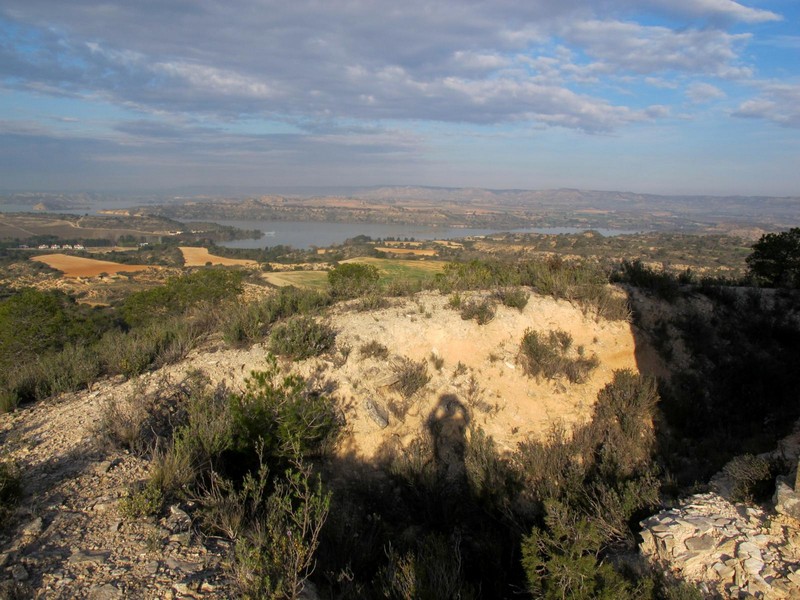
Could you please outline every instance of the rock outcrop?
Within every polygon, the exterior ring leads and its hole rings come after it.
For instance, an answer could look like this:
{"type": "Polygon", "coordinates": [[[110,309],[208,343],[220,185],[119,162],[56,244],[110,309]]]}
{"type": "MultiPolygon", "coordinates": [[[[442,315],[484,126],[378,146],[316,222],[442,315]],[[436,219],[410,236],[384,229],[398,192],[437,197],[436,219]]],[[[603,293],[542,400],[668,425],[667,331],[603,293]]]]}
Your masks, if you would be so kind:
{"type": "Polygon", "coordinates": [[[659,513],[642,522],[642,553],[684,580],[696,583],[706,596],[732,598],[752,597],[770,599],[800,598],[800,524],[789,516],[770,514],[760,508],[731,503],[716,493],[693,495],[676,507],[659,513]]]}

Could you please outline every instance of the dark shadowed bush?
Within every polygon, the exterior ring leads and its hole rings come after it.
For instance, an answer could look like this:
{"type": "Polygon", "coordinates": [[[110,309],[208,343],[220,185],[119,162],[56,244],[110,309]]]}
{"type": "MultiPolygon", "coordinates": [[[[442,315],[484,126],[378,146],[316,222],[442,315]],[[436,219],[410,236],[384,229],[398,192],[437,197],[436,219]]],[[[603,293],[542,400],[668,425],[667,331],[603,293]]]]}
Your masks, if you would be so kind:
{"type": "Polygon", "coordinates": [[[669,302],[674,302],[678,297],[680,288],[677,276],[665,271],[657,271],[645,265],[640,261],[630,261],[624,260],[612,275],[613,280],[627,283],[633,286],[653,292],[657,296],[669,302]]]}
{"type": "Polygon", "coordinates": [[[724,468],[724,472],[732,481],[731,497],[733,501],[750,503],[764,500],[770,496],[774,488],[775,473],[773,473],[772,466],[767,459],[748,454],[733,458],[724,468]]]}
{"type": "Polygon", "coordinates": [[[0,461],[0,531],[4,527],[8,518],[18,501],[21,494],[21,481],[16,468],[8,462],[0,461]]]}

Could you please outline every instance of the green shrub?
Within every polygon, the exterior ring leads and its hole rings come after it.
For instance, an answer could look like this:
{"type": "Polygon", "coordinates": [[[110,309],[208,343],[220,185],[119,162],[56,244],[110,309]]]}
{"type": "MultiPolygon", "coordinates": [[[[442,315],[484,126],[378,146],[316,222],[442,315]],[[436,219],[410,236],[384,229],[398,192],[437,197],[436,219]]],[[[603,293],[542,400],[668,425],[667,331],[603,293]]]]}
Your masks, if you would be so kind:
{"type": "Polygon", "coordinates": [[[0,412],[14,409],[18,404],[42,399],[66,392],[73,392],[86,387],[90,383],[103,371],[100,360],[93,348],[68,345],[62,350],[45,354],[31,359],[16,369],[5,374],[5,380],[0,387],[0,412]]]}
{"type": "Polygon", "coordinates": [[[153,458],[151,474],[147,485],[158,491],[162,502],[183,495],[189,494],[201,473],[193,451],[196,447],[183,436],[178,436],[166,442],[164,448],[156,448],[153,458]]]}
{"type": "Polygon", "coordinates": [[[481,428],[472,428],[467,440],[464,463],[468,483],[473,494],[487,506],[493,509],[499,514],[508,513],[510,509],[509,503],[517,494],[518,479],[514,470],[508,460],[501,456],[492,437],[486,435],[481,428]]]}
{"type": "Polygon", "coordinates": [[[335,434],[339,426],[339,419],[333,402],[325,396],[309,392],[303,379],[296,375],[281,375],[274,357],[269,357],[265,371],[253,371],[247,380],[245,393],[231,395],[231,412],[233,423],[234,448],[241,452],[252,454],[259,444],[263,444],[268,456],[293,458],[318,455],[327,443],[335,434]]]}
{"type": "Polygon", "coordinates": [[[546,505],[545,530],[534,528],[530,534],[524,538],[522,546],[522,561],[530,590],[535,597],[550,600],[561,600],[568,598],[578,600],[612,600],[633,599],[633,591],[627,581],[608,564],[597,559],[603,544],[603,536],[598,527],[585,517],[578,516],[565,505],[555,501],[548,501],[546,505]]]}
{"type": "Polygon", "coordinates": [[[120,500],[120,510],[123,516],[133,519],[154,516],[158,514],[162,509],[164,500],[161,488],[149,481],[144,483],[132,486],[128,491],[127,495],[120,500]]]}
{"type": "Polygon", "coordinates": [[[232,540],[240,539],[247,530],[258,517],[266,499],[266,491],[270,483],[269,468],[264,462],[263,445],[259,445],[256,451],[259,457],[258,469],[244,475],[240,485],[231,480],[224,478],[214,471],[210,473],[208,486],[204,486],[201,498],[200,516],[206,531],[212,531],[220,533],[232,540]]]}
{"type": "Polygon", "coordinates": [[[406,357],[401,357],[393,361],[392,366],[393,372],[397,377],[397,381],[392,385],[403,397],[409,398],[430,381],[430,376],[428,373],[427,362],[423,360],[416,362],[406,357]]]}
{"type": "Polygon", "coordinates": [[[276,482],[274,491],[267,499],[262,512],[236,540],[234,552],[233,576],[242,597],[254,600],[264,598],[282,598],[293,600],[299,597],[315,565],[314,554],[319,544],[320,533],[327,518],[330,506],[330,494],[323,492],[319,478],[313,486],[309,467],[299,464],[296,470],[286,472],[284,477],[276,482]]]}
{"type": "Polygon", "coordinates": [[[307,290],[289,286],[280,288],[265,299],[247,304],[233,304],[226,310],[222,323],[222,330],[225,341],[232,345],[245,345],[254,343],[261,340],[270,326],[279,320],[299,314],[303,315],[315,313],[329,304],[330,300],[329,296],[312,290],[307,290]]]}
{"type": "Polygon", "coordinates": [[[495,261],[472,260],[464,263],[448,263],[442,272],[437,274],[435,278],[435,285],[443,293],[458,291],[488,289],[498,286],[515,285],[519,284],[519,273],[517,268],[514,264],[495,261]]]}
{"type": "Polygon", "coordinates": [[[389,351],[386,346],[374,340],[373,340],[362,345],[359,349],[360,355],[364,358],[374,358],[378,360],[386,360],[389,356],[389,351]]]}
{"type": "Polygon", "coordinates": [[[360,297],[376,289],[380,276],[378,270],[374,265],[353,262],[340,264],[328,272],[328,280],[332,295],[337,298],[343,299],[360,297]]]}
{"type": "MultiPolygon", "coordinates": [[[[551,499],[572,498],[583,494],[586,465],[581,456],[581,449],[576,446],[563,427],[554,425],[550,430],[544,440],[528,440],[520,444],[514,458],[524,483],[523,491],[524,511],[529,514],[537,514],[543,510],[544,502],[551,499]]],[[[594,449],[590,448],[586,452],[590,452],[594,449]]]]}
{"type": "Polygon", "coordinates": [[[356,305],[356,309],[360,311],[366,311],[379,310],[388,307],[390,304],[389,300],[380,292],[369,292],[359,298],[356,305]]]}
{"type": "Polygon", "coordinates": [[[614,371],[612,381],[599,391],[594,409],[593,419],[587,431],[594,444],[601,444],[603,448],[603,459],[616,470],[615,478],[629,477],[650,463],[655,442],[655,434],[652,421],[654,417],[659,399],[655,378],[642,376],[629,369],[614,371]]]}
{"type": "Polygon", "coordinates": [[[108,313],[77,304],[74,299],[60,292],[43,292],[32,289],[25,289],[10,296],[0,302],[0,366],[6,370],[13,368],[42,356],[56,354],[66,347],[89,346],[106,330],[113,326],[108,313]]]}
{"type": "Polygon", "coordinates": [[[573,383],[581,383],[585,381],[591,371],[596,368],[599,362],[596,356],[588,357],[584,356],[580,347],[574,357],[568,355],[572,342],[571,336],[567,333],[560,330],[551,331],[546,338],[541,334],[528,328],[523,335],[518,356],[526,373],[533,377],[543,376],[549,380],[562,375],[573,383]]]}
{"type": "Polygon", "coordinates": [[[332,327],[325,323],[320,323],[309,317],[295,317],[277,325],[273,329],[270,336],[270,350],[276,354],[298,360],[314,357],[330,350],[334,345],[336,334],[332,327]]]}
{"type": "Polygon", "coordinates": [[[126,322],[131,326],[136,327],[171,316],[183,314],[191,307],[203,303],[214,306],[226,299],[233,298],[241,293],[244,272],[223,268],[205,268],[195,272],[168,280],[165,285],[131,294],[122,305],[121,310],[126,322]]]}
{"type": "Polygon", "coordinates": [[[233,346],[241,346],[256,342],[264,335],[265,327],[262,312],[258,303],[250,303],[246,304],[234,304],[228,307],[221,324],[224,341],[233,346]]]}
{"type": "Polygon", "coordinates": [[[519,287],[515,287],[511,288],[502,288],[495,291],[494,295],[504,306],[515,308],[521,311],[524,309],[528,302],[530,295],[523,289],[519,287]]]}
{"type": "Polygon", "coordinates": [[[771,464],[767,459],[749,454],[745,454],[734,458],[726,464],[723,470],[732,482],[731,499],[734,501],[751,503],[755,501],[761,501],[769,497],[774,487],[774,475],[771,464]]]}
{"type": "Polygon", "coordinates": [[[95,434],[98,438],[102,446],[111,445],[126,449],[136,454],[143,454],[148,449],[149,439],[147,426],[150,416],[147,404],[140,389],[124,399],[113,397],[102,407],[100,414],[100,418],[95,427],[95,434]]]}
{"type": "Polygon", "coordinates": [[[441,371],[443,367],[444,363],[444,358],[433,351],[430,356],[430,360],[436,370],[437,371],[441,371]]]}

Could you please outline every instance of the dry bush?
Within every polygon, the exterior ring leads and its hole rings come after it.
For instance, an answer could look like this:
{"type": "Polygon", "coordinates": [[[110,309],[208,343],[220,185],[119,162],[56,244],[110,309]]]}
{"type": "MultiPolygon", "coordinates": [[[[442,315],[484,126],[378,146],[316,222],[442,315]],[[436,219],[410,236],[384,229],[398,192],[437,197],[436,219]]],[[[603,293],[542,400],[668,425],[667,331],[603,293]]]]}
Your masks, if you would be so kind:
{"type": "Polygon", "coordinates": [[[505,306],[512,308],[517,308],[520,312],[524,309],[528,302],[530,294],[520,287],[513,287],[509,288],[500,288],[494,292],[494,296],[505,306]]]}
{"type": "Polygon", "coordinates": [[[734,501],[751,503],[768,497],[772,490],[774,482],[774,474],[769,460],[750,454],[746,454],[734,458],[724,466],[724,472],[731,480],[733,484],[731,492],[731,497],[734,501]]]}
{"type": "Polygon", "coordinates": [[[392,366],[394,374],[399,378],[393,386],[404,398],[409,398],[413,395],[430,381],[430,376],[428,373],[427,361],[423,360],[416,362],[406,357],[401,357],[393,361],[392,366]]]}
{"type": "Polygon", "coordinates": [[[375,340],[373,340],[364,344],[359,348],[359,352],[362,358],[374,358],[378,360],[386,360],[389,356],[389,351],[387,347],[375,340]]]}
{"type": "Polygon", "coordinates": [[[299,360],[317,356],[330,350],[334,345],[336,333],[328,323],[321,323],[310,317],[303,316],[291,318],[284,322],[275,326],[270,335],[270,350],[279,355],[299,360]]]}
{"type": "Polygon", "coordinates": [[[150,449],[149,444],[152,440],[146,425],[150,418],[149,407],[142,386],[136,386],[133,392],[123,398],[113,397],[107,401],[101,409],[100,418],[95,427],[95,435],[103,446],[109,444],[126,449],[136,454],[143,454],[150,449]]]}
{"type": "Polygon", "coordinates": [[[518,356],[526,373],[530,376],[537,377],[542,376],[548,379],[564,376],[572,383],[583,383],[587,378],[590,372],[598,366],[599,362],[596,356],[586,357],[581,346],[574,353],[570,353],[573,338],[567,333],[560,330],[552,331],[546,336],[528,328],[523,335],[518,356]]]}

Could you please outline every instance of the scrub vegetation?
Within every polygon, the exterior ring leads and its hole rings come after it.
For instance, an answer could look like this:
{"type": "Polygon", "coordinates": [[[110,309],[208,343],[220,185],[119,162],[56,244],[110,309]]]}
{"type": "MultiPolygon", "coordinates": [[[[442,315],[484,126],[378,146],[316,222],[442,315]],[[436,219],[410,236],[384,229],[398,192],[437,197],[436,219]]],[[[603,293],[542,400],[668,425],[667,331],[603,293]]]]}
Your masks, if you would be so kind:
{"type": "MultiPolygon", "coordinates": [[[[242,598],[297,598],[310,580],[322,597],[337,598],[650,598],[700,598],[694,589],[665,579],[635,558],[637,522],[661,506],[665,496],[696,488],[726,464],[738,498],[751,502],[770,496],[773,477],[786,467],[756,458],[791,429],[800,414],[796,393],[800,385],[800,332],[793,272],[792,231],[784,238],[761,238],[748,262],[751,271],[735,281],[657,269],[633,259],[610,264],[555,256],[515,259],[486,257],[452,262],[423,278],[390,278],[374,263],[332,263],[324,289],[284,287],[245,301],[246,276],[236,269],[203,268],[129,295],[118,306],[90,308],[64,293],[31,289],[8,290],[0,305],[0,401],[4,410],[90,385],[99,378],[116,375],[131,377],[180,359],[203,344],[246,346],[262,342],[273,354],[249,376],[243,389],[215,388],[201,372],[148,393],[139,390],[106,406],[96,436],[150,461],[149,478],[132,484],[120,506],[127,520],[162,517],[174,501],[184,504],[201,533],[228,541],[230,577],[242,598]],[[481,385],[473,376],[466,404],[445,394],[415,439],[381,446],[378,464],[366,464],[355,455],[332,452],[344,426],[332,389],[318,377],[300,377],[287,364],[319,356],[334,366],[348,360],[350,346],[338,346],[329,313],[391,307],[392,297],[411,295],[422,289],[438,291],[463,318],[482,324],[525,309],[532,295],[546,295],[581,308],[586,318],[636,324],[641,343],[652,343],[672,371],[669,378],[617,369],[597,395],[589,419],[568,430],[555,422],[545,439],[529,438],[513,448],[502,448],[470,416],[481,385]]],[[[516,359],[531,381],[582,384],[600,364],[564,330],[539,327],[522,332],[516,359]]],[[[402,398],[402,413],[432,380],[427,361],[396,356],[391,339],[367,339],[352,347],[367,366],[389,361],[392,375],[386,385],[402,398]]],[[[11,513],[23,483],[9,463],[0,462],[0,518],[11,513]]],[[[438,374],[445,362],[437,353],[429,358],[438,374]]],[[[429,314],[421,303],[414,320],[429,314]]]]}

